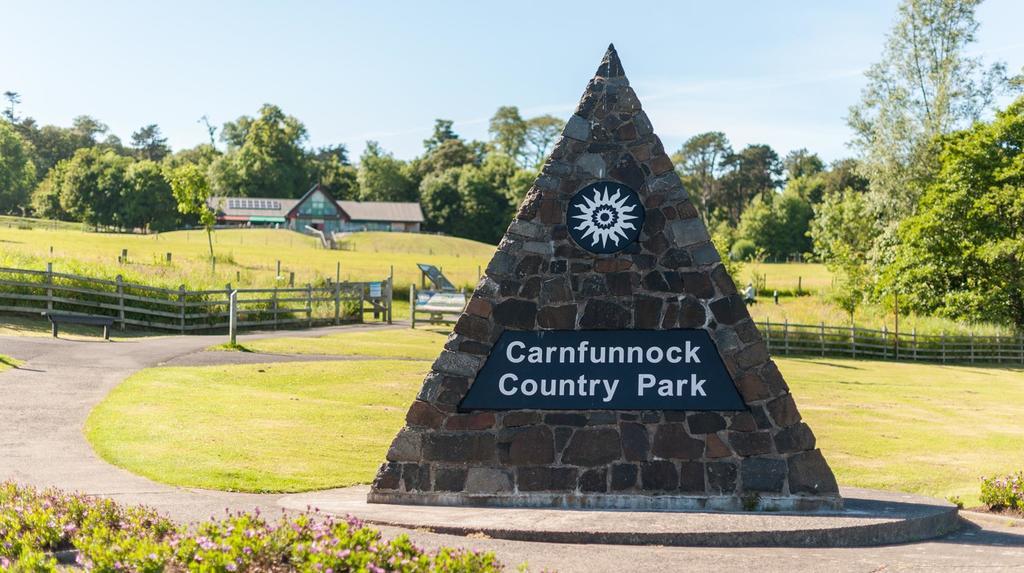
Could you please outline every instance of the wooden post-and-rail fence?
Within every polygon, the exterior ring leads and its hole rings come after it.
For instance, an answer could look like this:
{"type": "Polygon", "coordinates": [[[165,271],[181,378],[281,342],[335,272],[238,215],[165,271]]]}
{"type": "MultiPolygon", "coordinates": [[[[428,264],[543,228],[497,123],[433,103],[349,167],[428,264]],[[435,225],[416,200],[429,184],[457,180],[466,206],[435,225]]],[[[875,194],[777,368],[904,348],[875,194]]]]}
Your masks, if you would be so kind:
{"type": "Polygon", "coordinates": [[[281,288],[234,288],[229,284],[223,289],[201,290],[169,289],[125,282],[120,275],[114,281],[73,274],[55,272],[50,262],[44,270],[23,269],[0,267],[0,311],[38,315],[42,312],[108,316],[124,331],[128,326],[185,333],[229,328],[231,293],[236,293],[237,328],[301,328],[319,325],[361,322],[366,312],[391,319],[392,291],[390,275],[377,282],[339,282],[328,279],[324,285],[281,288]]]}
{"type": "Polygon", "coordinates": [[[799,355],[948,363],[991,363],[1024,365],[1024,335],[978,335],[974,333],[929,335],[920,334],[915,331],[896,333],[885,328],[879,330],[848,326],[809,325],[765,320],[757,323],[770,352],[775,355],[799,355]]]}

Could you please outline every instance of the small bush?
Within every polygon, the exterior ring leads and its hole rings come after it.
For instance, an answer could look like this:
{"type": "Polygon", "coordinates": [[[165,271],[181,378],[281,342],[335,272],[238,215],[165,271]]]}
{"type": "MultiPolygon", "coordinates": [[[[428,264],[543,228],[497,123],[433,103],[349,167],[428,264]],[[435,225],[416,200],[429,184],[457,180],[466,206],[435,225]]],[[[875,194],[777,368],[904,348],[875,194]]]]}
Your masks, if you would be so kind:
{"type": "Polygon", "coordinates": [[[992,510],[999,511],[1003,510],[1024,511],[1024,471],[1001,477],[982,478],[981,493],[981,501],[992,510]]]}
{"type": "Polygon", "coordinates": [[[77,563],[87,571],[130,571],[135,572],[188,571],[318,572],[329,571],[397,571],[408,573],[439,571],[452,572],[494,572],[503,569],[491,554],[442,548],[435,553],[425,552],[403,535],[391,540],[382,539],[381,534],[353,518],[340,520],[307,513],[296,517],[284,516],[271,522],[258,512],[229,514],[221,520],[209,520],[185,529],[145,507],[126,507],[105,499],[97,499],[52,489],[42,490],[0,482],[0,570],[55,572],[59,568],[51,553],[69,549],[78,550],[77,563]]]}
{"type": "Polygon", "coordinates": [[[730,252],[730,256],[733,260],[740,261],[751,261],[756,255],[757,251],[757,247],[753,241],[746,239],[739,239],[734,243],[730,252]]]}

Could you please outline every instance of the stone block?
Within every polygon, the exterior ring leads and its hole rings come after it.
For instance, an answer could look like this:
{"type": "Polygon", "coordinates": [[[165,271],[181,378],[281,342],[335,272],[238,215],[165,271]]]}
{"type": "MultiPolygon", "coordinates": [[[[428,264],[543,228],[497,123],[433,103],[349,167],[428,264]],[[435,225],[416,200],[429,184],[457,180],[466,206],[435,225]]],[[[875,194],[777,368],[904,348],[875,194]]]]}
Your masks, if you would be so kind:
{"type": "Polygon", "coordinates": [[[606,465],[621,458],[622,454],[620,442],[620,436],[617,430],[609,428],[584,428],[576,431],[570,440],[562,456],[562,462],[566,464],[587,467],[606,465]]]}
{"type": "Polygon", "coordinates": [[[723,458],[732,456],[733,452],[717,434],[708,434],[705,438],[705,457],[711,459],[723,458]]]}
{"type": "Polygon", "coordinates": [[[587,141],[591,133],[591,125],[589,121],[578,115],[573,114],[570,118],[562,132],[563,136],[580,141],[587,141]]]}
{"type": "Polygon", "coordinates": [[[789,491],[795,494],[838,495],[838,486],[833,474],[819,450],[816,449],[791,456],[788,460],[789,491]]]}
{"type": "Polygon", "coordinates": [[[711,302],[709,307],[717,322],[728,325],[734,324],[749,317],[745,304],[740,296],[736,295],[726,297],[720,298],[711,302]]]}
{"type": "Polygon", "coordinates": [[[717,432],[726,428],[726,424],[725,420],[720,414],[713,412],[696,412],[688,414],[687,419],[688,426],[691,434],[708,434],[717,432]]]}
{"type": "Polygon", "coordinates": [[[641,329],[653,329],[658,327],[661,322],[661,310],[663,303],[661,299],[637,296],[634,299],[634,319],[633,317],[634,328],[641,329]]]}
{"type": "Polygon", "coordinates": [[[434,472],[434,488],[436,491],[449,492],[460,492],[464,490],[468,472],[466,468],[459,467],[437,466],[434,472]]]}
{"type": "Polygon", "coordinates": [[[741,465],[741,482],[743,491],[750,492],[781,493],[787,476],[787,464],[784,460],[770,458],[753,457],[742,460],[741,465]]]}
{"type": "Polygon", "coordinates": [[[586,415],[581,413],[567,412],[554,412],[544,415],[544,423],[553,426],[566,426],[581,427],[587,425],[588,420],[586,415]]]}
{"type": "Polygon", "coordinates": [[[622,446],[625,459],[631,461],[647,461],[649,456],[650,446],[647,428],[642,424],[630,422],[625,422],[619,425],[622,438],[622,446]]]}
{"type": "Polygon", "coordinates": [[[389,490],[398,490],[400,486],[401,474],[401,464],[393,462],[386,462],[380,467],[374,481],[374,487],[378,489],[389,490]]]}
{"type": "Polygon", "coordinates": [[[536,424],[540,422],[541,416],[539,412],[533,411],[512,411],[505,414],[502,420],[502,426],[506,428],[511,428],[536,424]]]}
{"type": "Polygon", "coordinates": [[[685,493],[705,493],[706,489],[704,463],[695,461],[691,462],[684,461],[679,463],[679,474],[680,478],[679,489],[685,493]]]}
{"type": "Polygon", "coordinates": [[[767,403],[767,408],[772,420],[777,427],[781,428],[785,428],[799,422],[801,418],[791,394],[786,394],[767,403]]]}
{"type": "Polygon", "coordinates": [[[586,493],[604,493],[608,491],[607,468],[601,468],[591,469],[586,471],[579,477],[578,486],[581,492],[586,493]]]}
{"type": "Polygon", "coordinates": [[[698,301],[692,297],[685,297],[679,301],[679,319],[678,323],[680,328],[698,328],[704,326],[707,321],[707,316],[704,306],[698,301]]]}
{"type": "Polygon", "coordinates": [[[728,437],[729,444],[738,456],[751,456],[771,453],[773,448],[773,441],[770,434],[766,431],[758,432],[740,432],[730,433],[728,437]]]}
{"type": "Polygon", "coordinates": [[[631,312],[620,304],[596,299],[592,299],[587,301],[584,311],[579,323],[581,329],[620,329],[629,327],[631,319],[631,312]]]}
{"type": "Polygon", "coordinates": [[[476,341],[490,342],[491,324],[488,319],[473,315],[467,314],[463,314],[456,323],[454,328],[454,332],[476,341]]]}
{"type": "Polygon", "coordinates": [[[719,461],[714,462],[709,462],[705,464],[708,492],[712,494],[726,495],[735,493],[737,482],[737,467],[733,462],[719,461]]]}
{"type": "Polygon", "coordinates": [[[698,246],[691,249],[691,256],[694,264],[699,266],[710,265],[721,262],[719,254],[713,245],[709,242],[698,246]]]}
{"type": "Polygon", "coordinates": [[[676,491],[679,487],[679,474],[677,469],[675,463],[665,460],[659,460],[640,464],[642,488],[646,491],[676,491]]]}
{"type": "Polygon", "coordinates": [[[517,484],[519,491],[571,491],[576,488],[578,471],[576,468],[539,466],[519,467],[517,473],[518,478],[517,484]]]}
{"type": "Polygon", "coordinates": [[[667,269],[672,270],[680,269],[690,267],[693,263],[691,255],[685,249],[677,248],[670,248],[660,257],[659,264],[667,269]]]}
{"type": "Polygon", "coordinates": [[[492,314],[495,322],[508,328],[524,330],[532,329],[535,325],[537,312],[537,304],[532,301],[514,299],[510,299],[502,302],[495,306],[492,314]]]}
{"type": "Polygon", "coordinates": [[[520,428],[509,430],[502,434],[501,442],[509,444],[508,458],[502,462],[512,465],[522,466],[529,465],[542,465],[554,463],[554,436],[551,428],[547,426],[527,426],[520,428]]]}
{"type": "Polygon", "coordinates": [[[455,414],[448,417],[444,425],[445,429],[450,430],[481,430],[493,428],[495,424],[495,414],[492,412],[477,412],[468,414],[455,414]]]}
{"type": "Polygon", "coordinates": [[[453,375],[454,376],[471,377],[475,376],[482,363],[481,357],[458,352],[442,351],[434,363],[432,369],[436,372],[453,375]]]}
{"type": "Polygon", "coordinates": [[[795,453],[814,449],[816,442],[815,436],[808,425],[802,422],[799,422],[795,424],[779,431],[774,437],[776,449],[779,453],[795,453]]]}
{"type": "Polygon", "coordinates": [[[404,427],[395,437],[387,453],[386,458],[388,461],[399,462],[411,462],[418,461],[422,458],[421,441],[421,433],[404,427]]]}
{"type": "Polygon", "coordinates": [[[463,433],[434,433],[426,434],[423,438],[423,456],[425,460],[445,462],[489,462],[494,460],[496,451],[496,443],[494,434],[479,432],[465,432],[463,433]]]}
{"type": "Polygon", "coordinates": [[[468,470],[464,491],[473,494],[493,494],[508,493],[513,490],[513,484],[511,472],[502,468],[484,467],[471,467],[468,470]]]}
{"type": "Polygon", "coordinates": [[[415,400],[410,407],[406,417],[406,423],[410,426],[417,427],[436,428],[440,428],[443,422],[445,415],[435,407],[428,403],[419,400],[415,400]]]}
{"type": "Polygon", "coordinates": [[[673,459],[692,460],[701,458],[704,451],[704,442],[690,436],[683,423],[666,423],[659,426],[655,432],[652,450],[653,455],[660,458],[673,459]]]}
{"type": "Polygon", "coordinates": [[[540,309],[537,316],[537,323],[540,328],[549,329],[572,330],[575,326],[577,314],[577,307],[574,303],[569,305],[555,306],[547,306],[540,309]]]}
{"type": "Polygon", "coordinates": [[[735,379],[735,384],[745,402],[749,403],[767,399],[770,395],[768,387],[757,373],[753,371],[749,371],[742,374],[735,379]]]}
{"type": "Polygon", "coordinates": [[[469,314],[486,318],[490,317],[492,310],[492,304],[487,300],[479,296],[472,297],[467,306],[466,313],[469,314]]]}
{"type": "Polygon", "coordinates": [[[672,222],[668,225],[675,240],[674,243],[679,246],[687,246],[705,242],[709,240],[707,229],[703,221],[699,218],[690,218],[688,219],[678,219],[672,222]]]}
{"type": "Polygon", "coordinates": [[[620,491],[632,488],[636,486],[637,480],[639,473],[637,466],[633,464],[614,464],[611,468],[611,491],[620,491]]]}

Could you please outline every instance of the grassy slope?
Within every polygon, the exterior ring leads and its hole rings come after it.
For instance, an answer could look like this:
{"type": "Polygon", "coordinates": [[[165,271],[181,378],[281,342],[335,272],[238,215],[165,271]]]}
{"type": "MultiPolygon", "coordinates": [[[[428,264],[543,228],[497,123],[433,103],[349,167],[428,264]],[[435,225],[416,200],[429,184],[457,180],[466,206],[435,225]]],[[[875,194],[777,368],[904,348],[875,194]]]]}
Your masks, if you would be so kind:
{"type": "Polygon", "coordinates": [[[419,282],[419,272],[414,263],[423,262],[440,266],[455,284],[471,286],[476,284],[478,266],[486,266],[494,250],[493,246],[463,239],[420,234],[368,233],[354,235],[344,242],[353,250],[325,250],[317,247],[316,239],[291,231],[250,229],[220,230],[214,233],[214,251],[218,258],[217,273],[212,275],[207,258],[207,240],[204,231],[179,231],[146,236],[37,228],[29,230],[0,225],[0,266],[21,266],[44,267],[52,246],[55,271],[73,272],[87,270],[91,275],[112,277],[120,273],[129,278],[144,277],[152,284],[175,287],[179,284],[221,288],[229,282],[237,286],[270,286],[275,282],[276,261],[281,260],[284,279],[294,270],[298,285],[335,275],[336,263],[341,262],[341,278],[355,280],[379,280],[387,276],[390,266],[394,266],[396,286],[419,282]],[[123,248],[128,250],[130,264],[122,266],[116,262],[123,248]],[[166,252],[171,252],[173,262],[170,266],[163,263],[166,252]]]}
{"type": "Polygon", "coordinates": [[[347,485],[368,481],[373,476],[395,432],[400,428],[410,399],[417,391],[429,363],[406,361],[352,361],[264,365],[242,365],[196,368],[155,368],[138,373],[119,386],[90,414],[85,427],[86,436],[104,459],[157,481],[215,489],[257,491],[294,491],[347,485]]]}
{"type": "Polygon", "coordinates": [[[373,356],[385,358],[406,358],[426,360],[434,360],[447,338],[447,333],[436,330],[408,330],[391,330],[384,334],[378,331],[345,333],[320,337],[292,337],[256,340],[245,344],[246,350],[255,352],[285,354],[321,354],[355,356],[373,356]]]}
{"type": "MultiPolygon", "coordinates": [[[[306,489],[370,481],[429,363],[381,361],[197,368],[159,368],[142,372],[117,389],[90,417],[86,433],[104,458],[138,473],[171,483],[226,489],[306,489]],[[189,451],[196,463],[181,464],[181,451],[189,451]],[[342,411],[355,408],[355,419],[342,411]],[[239,411],[254,414],[239,419],[239,411]]],[[[1024,468],[1024,430],[1018,422],[1024,409],[1024,370],[843,360],[781,359],[777,360],[835,472],[844,485],[902,490],[942,497],[958,495],[969,504],[976,504],[979,475],[1005,473],[1024,468]]],[[[434,358],[446,337],[430,332],[389,331],[310,339],[291,346],[287,340],[260,341],[260,350],[363,354],[384,353],[391,357],[434,358]]]]}

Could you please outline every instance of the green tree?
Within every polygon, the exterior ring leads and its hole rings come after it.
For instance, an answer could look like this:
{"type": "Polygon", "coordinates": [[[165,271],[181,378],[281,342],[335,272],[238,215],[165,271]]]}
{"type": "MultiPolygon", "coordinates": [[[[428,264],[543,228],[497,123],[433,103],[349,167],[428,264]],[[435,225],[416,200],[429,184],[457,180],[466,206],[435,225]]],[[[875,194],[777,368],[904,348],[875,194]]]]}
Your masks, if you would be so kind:
{"type": "Polygon", "coordinates": [[[365,149],[360,158],[357,179],[361,201],[417,201],[418,190],[417,185],[407,168],[406,164],[381,148],[376,141],[368,141],[365,149]]]}
{"type": "Polygon", "coordinates": [[[814,207],[814,218],[810,226],[810,235],[813,241],[815,254],[823,261],[830,262],[841,256],[848,256],[847,250],[860,254],[862,259],[866,258],[871,248],[875,230],[866,197],[850,188],[843,191],[827,193],[822,202],[814,207]]]}
{"type": "Polygon", "coordinates": [[[59,163],[53,168],[49,170],[47,174],[34,190],[31,197],[31,205],[33,213],[38,217],[57,220],[70,220],[71,216],[61,207],[60,194],[63,182],[64,169],[68,162],[66,160],[59,163]]]}
{"type": "Polygon", "coordinates": [[[307,155],[302,146],[307,138],[306,129],[298,119],[287,115],[277,106],[266,104],[261,107],[258,118],[243,117],[224,125],[221,138],[229,145],[227,153],[213,162],[210,169],[212,186],[219,195],[228,195],[258,197],[299,197],[307,191],[311,183],[307,155]]]}
{"type": "Polygon", "coordinates": [[[432,136],[423,142],[425,149],[429,152],[433,150],[447,141],[460,139],[453,129],[453,121],[444,119],[436,119],[432,136]]]}
{"type": "Polygon", "coordinates": [[[811,153],[806,148],[790,151],[782,161],[787,180],[813,176],[822,172],[825,170],[825,164],[816,153],[811,153]]]}
{"type": "Polygon", "coordinates": [[[982,0],[903,0],[899,6],[897,20],[888,37],[881,59],[866,72],[868,82],[861,95],[861,101],[850,109],[848,123],[856,134],[852,144],[861,152],[861,173],[870,180],[870,205],[883,230],[888,229],[913,211],[921,192],[935,173],[935,149],[930,145],[935,137],[976,121],[991,105],[996,92],[1007,84],[1004,64],[985,66],[979,56],[970,56],[968,50],[975,40],[978,27],[974,11],[982,0]]]}
{"type": "Polygon", "coordinates": [[[742,215],[745,208],[753,198],[760,197],[767,202],[781,184],[782,165],[777,154],[770,146],[762,144],[751,144],[740,151],[727,157],[724,164],[726,172],[720,181],[721,199],[720,207],[730,222],[737,223],[742,215]]]}
{"type": "Polygon", "coordinates": [[[18,122],[15,110],[17,105],[21,102],[20,94],[16,92],[7,90],[3,93],[3,97],[8,101],[8,108],[3,113],[4,118],[10,123],[14,124],[18,122]]]}
{"type": "Polygon", "coordinates": [[[872,284],[868,266],[862,253],[855,252],[848,245],[838,245],[831,259],[827,265],[835,278],[834,285],[828,297],[849,315],[851,325],[854,324],[855,312],[865,301],[871,290],[872,284]]]}
{"type": "Polygon", "coordinates": [[[1024,98],[1020,98],[989,123],[978,123],[970,128],[942,138],[939,147],[939,172],[922,196],[918,212],[901,223],[898,231],[899,245],[892,262],[882,270],[880,290],[899,292],[906,306],[913,309],[960,319],[983,320],[1013,324],[1024,331],[1024,98]]]}
{"type": "Polygon", "coordinates": [[[160,161],[165,157],[170,154],[170,149],[167,144],[167,139],[163,137],[157,124],[148,124],[131,134],[132,146],[136,151],[137,157],[141,159],[146,159],[154,161],[160,161]]]}
{"type": "Polygon", "coordinates": [[[808,201],[792,190],[788,190],[780,196],[756,197],[744,212],[737,230],[736,237],[747,239],[753,242],[757,249],[774,258],[784,258],[795,254],[800,255],[811,250],[811,245],[807,232],[813,212],[808,201]]]}
{"type": "Polygon", "coordinates": [[[23,214],[28,209],[30,193],[36,182],[36,169],[32,160],[33,150],[30,143],[24,140],[10,124],[4,121],[0,121],[0,213],[10,213],[19,212],[23,214]]]}
{"type": "Polygon", "coordinates": [[[126,174],[126,185],[121,196],[121,220],[124,226],[130,229],[138,228],[157,231],[172,230],[177,223],[176,208],[177,204],[169,183],[165,178],[160,166],[154,161],[142,160],[129,165],[126,174]]]}
{"type": "Polygon", "coordinates": [[[493,144],[498,151],[517,160],[522,157],[526,142],[528,127],[527,123],[522,117],[516,106],[501,106],[490,119],[489,130],[493,144]]]}
{"type": "Polygon", "coordinates": [[[210,182],[202,169],[194,164],[186,164],[172,170],[166,174],[180,214],[197,216],[200,223],[206,231],[208,242],[210,260],[213,261],[214,254],[212,242],[212,235],[216,220],[216,214],[209,204],[212,195],[210,182]]]}
{"type": "Polygon", "coordinates": [[[720,200],[720,179],[723,174],[727,159],[734,154],[729,141],[723,132],[706,132],[694,136],[687,140],[673,158],[685,187],[689,191],[704,221],[711,224],[711,216],[720,200]]]}
{"type": "Polygon", "coordinates": [[[551,115],[541,115],[530,119],[526,121],[525,141],[526,145],[522,153],[523,157],[521,167],[539,170],[551,150],[554,143],[562,131],[564,121],[551,115]]]}
{"type": "Polygon", "coordinates": [[[456,167],[440,172],[431,173],[424,177],[420,185],[420,200],[426,219],[426,230],[452,235],[458,235],[466,216],[465,206],[459,193],[459,180],[461,173],[461,168],[456,167]]]}
{"type": "Polygon", "coordinates": [[[62,210],[74,219],[95,227],[104,226],[120,227],[123,223],[121,215],[121,199],[126,187],[126,172],[132,160],[117,154],[111,150],[92,147],[79,149],[70,160],[62,161],[63,171],[60,181],[59,199],[62,210]]]}

